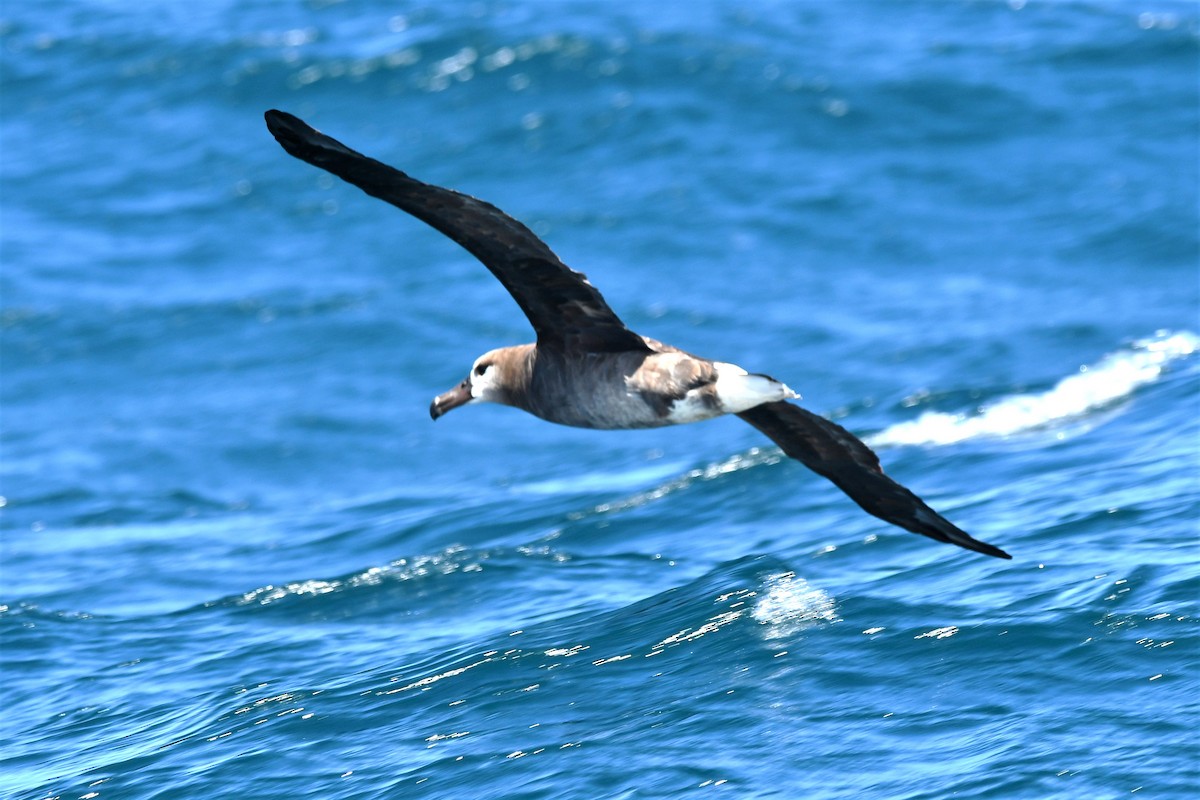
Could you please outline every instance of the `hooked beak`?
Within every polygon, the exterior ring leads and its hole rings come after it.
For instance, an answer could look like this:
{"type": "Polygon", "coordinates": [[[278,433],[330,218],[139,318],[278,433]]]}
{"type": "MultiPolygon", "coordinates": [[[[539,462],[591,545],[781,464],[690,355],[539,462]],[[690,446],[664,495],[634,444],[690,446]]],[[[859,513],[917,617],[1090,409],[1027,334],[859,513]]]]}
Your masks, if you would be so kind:
{"type": "Polygon", "coordinates": [[[435,420],[449,411],[472,401],[472,397],[470,379],[468,378],[449,391],[437,396],[430,405],[430,417],[435,420]]]}

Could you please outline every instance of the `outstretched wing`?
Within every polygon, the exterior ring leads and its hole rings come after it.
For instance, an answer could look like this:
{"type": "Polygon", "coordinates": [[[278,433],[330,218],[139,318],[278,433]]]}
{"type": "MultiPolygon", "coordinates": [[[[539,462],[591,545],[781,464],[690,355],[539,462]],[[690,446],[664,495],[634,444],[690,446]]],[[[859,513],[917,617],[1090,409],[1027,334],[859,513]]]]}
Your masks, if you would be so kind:
{"type": "Polygon", "coordinates": [[[938,514],[913,493],[884,474],[876,454],[858,438],[837,424],[791,403],[774,401],[737,414],[778,444],[785,453],[831,481],[870,514],[910,531],[981,553],[1007,559],[1012,557],[999,548],[975,539],[938,514]]]}
{"type": "Polygon", "coordinates": [[[464,247],[490,270],[520,306],[536,332],[539,346],[562,347],[579,351],[601,352],[648,349],[642,338],[628,329],[583,274],[569,269],[529,228],[488,203],[455,191],[423,183],[394,168],[356,152],[283,111],[272,110],[264,113],[268,129],[289,154],[327,171],[422,220],[464,247]]]}

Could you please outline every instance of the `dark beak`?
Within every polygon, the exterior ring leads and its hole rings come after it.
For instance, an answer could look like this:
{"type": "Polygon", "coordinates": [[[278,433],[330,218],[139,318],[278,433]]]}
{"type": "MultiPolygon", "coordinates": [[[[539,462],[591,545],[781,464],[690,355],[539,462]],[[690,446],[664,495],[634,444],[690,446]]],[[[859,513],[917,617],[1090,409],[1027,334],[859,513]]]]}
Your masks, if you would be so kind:
{"type": "Polygon", "coordinates": [[[471,386],[469,377],[449,391],[436,397],[431,404],[430,409],[431,418],[435,420],[449,411],[472,401],[471,386]]]}

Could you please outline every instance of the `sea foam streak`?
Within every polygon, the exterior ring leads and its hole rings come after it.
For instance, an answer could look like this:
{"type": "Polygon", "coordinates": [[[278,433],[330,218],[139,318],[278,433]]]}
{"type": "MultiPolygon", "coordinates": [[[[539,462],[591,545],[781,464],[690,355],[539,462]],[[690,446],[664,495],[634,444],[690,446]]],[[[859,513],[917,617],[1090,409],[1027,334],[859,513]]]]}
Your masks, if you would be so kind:
{"type": "Polygon", "coordinates": [[[929,411],[912,421],[895,425],[866,440],[873,446],[928,444],[949,444],[976,437],[1003,437],[1042,428],[1078,417],[1128,396],[1138,387],[1156,380],[1168,363],[1193,354],[1200,346],[1200,337],[1190,332],[1160,332],[1154,336],[1136,341],[1128,347],[1104,357],[1096,364],[1081,366],[1079,372],[1063,379],[1047,392],[1016,395],[982,406],[973,414],[957,414],[929,411]]]}

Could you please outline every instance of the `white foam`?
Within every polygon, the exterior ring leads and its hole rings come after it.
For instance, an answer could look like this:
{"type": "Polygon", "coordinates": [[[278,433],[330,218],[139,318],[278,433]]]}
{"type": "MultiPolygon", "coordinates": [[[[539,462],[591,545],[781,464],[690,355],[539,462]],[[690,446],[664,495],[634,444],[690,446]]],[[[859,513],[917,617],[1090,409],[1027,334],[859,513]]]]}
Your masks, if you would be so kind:
{"type": "Polygon", "coordinates": [[[752,611],[753,618],[762,624],[769,626],[766,634],[768,638],[786,637],[819,624],[839,621],[833,598],[823,591],[808,584],[803,578],[798,578],[791,571],[769,577],[765,583],[765,592],[759,595],[752,611]]]}
{"type": "Polygon", "coordinates": [[[895,425],[868,439],[870,446],[949,444],[977,437],[1004,437],[1045,428],[1080,417],[1131,395],[1136,388],[1156,380],[1170,362],[1190,355],[1200,349],[1200,337],[1187,331],[1175,333],[1161,332],[1152,337],[1136,341],[1128,347],[1104,357],[1096,364],[1081,366],[1078,373],[1068,376],[1044,393],[1014,395],[980,407],[976,412],[955,414],[929,411],[912,421],[895,425]]]}

